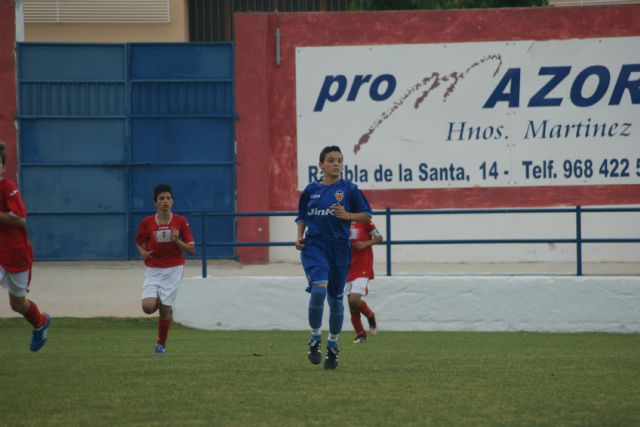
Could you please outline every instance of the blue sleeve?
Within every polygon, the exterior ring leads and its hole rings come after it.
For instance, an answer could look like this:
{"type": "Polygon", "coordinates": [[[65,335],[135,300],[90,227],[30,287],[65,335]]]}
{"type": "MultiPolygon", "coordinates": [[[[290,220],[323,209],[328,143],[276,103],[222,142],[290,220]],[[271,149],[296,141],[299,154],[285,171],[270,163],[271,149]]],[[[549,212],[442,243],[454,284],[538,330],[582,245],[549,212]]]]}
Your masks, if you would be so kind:
{"type": "Polygon", "coordinates": [[[373,217],[372,216],[371,208],[366,198],[360,189],[354,184],[350,192],[350,200],[351,212],[357,213],[362,212],[367,213],[369,217],[373,217]]]}
{"type": "Polygon", "coordinates": [[[301,221],[305,221],[307,212],[308,212],[309,193],[306,188],[301,194],[299,200],[298,210],[298,214],[295,220],[296,224],[301,221]]]}

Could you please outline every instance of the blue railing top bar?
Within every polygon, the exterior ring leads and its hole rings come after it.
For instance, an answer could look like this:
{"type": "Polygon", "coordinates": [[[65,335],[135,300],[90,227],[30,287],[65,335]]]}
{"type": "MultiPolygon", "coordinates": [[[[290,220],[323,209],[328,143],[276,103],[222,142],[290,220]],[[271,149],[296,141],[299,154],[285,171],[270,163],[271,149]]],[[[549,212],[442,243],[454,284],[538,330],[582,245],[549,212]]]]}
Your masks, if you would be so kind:
{"type": "MultiPolygon", "coordinates": [[[[488,209],[452,209],[430,210],[393,210],[389,209],[388,213],[391,215],[441,215],[445,214],[449,215],[454,214],[507,214],[530,213],[564,213],[575,212],[578,208],[583,212],[640,212],[640,207],[621,207],[617,208],[597,207],[581,207],[542,208],[510,208],[488,209]]],[[[261,217],[262,216],[296,216],[298,211],[258,212],[222,212],[200,211],[192,210],[188,212],[193,215],[202,215],[203,213],[209,216],[261,217]]],[[[386,215],[388,210],[373,210],[373,215],[386,215]]]]}
{"type": "MultiPolygon", "coordinates": [[[[391,249],[393,245],[450,244],[546,244],[553,243],[576,244],[576,254],[577,276],[582,276],[582,243],[640,243],[640,238],[583,238],[581,214],[586,213],[611,212],[640,212],[640,207],[576,207],[542,208],[510,208],[488,209],[453,209],[431,210],[393,210],[389,208],[382,210],[374,210],[372,215],[384,215],[386,219],[386,238],[383,244],[386,245],[386,274],[391,277],[391,249]],[[507,239],[482,239],[392,240],[391,235],[391,215],[448,215],[471,214],[521,214],[523,213],[574,213],[576,217],[576,238],[507,239]]],[[[236,247],[265,246],[294,246],[294,242],[222,242],[210,243],[204,242],[205,230],[205,218],[213,216],[256,217],[273,217],[296,216],[298,212],[292,211],[268,212],[224,212],[196,211],[192,210],[188,213],[194,216],[202,216],[202,235],[200,241],[205,243],[196,244],[201,248],[203,277],[207,277],[206,246],[232,246],[236,247]]]]}

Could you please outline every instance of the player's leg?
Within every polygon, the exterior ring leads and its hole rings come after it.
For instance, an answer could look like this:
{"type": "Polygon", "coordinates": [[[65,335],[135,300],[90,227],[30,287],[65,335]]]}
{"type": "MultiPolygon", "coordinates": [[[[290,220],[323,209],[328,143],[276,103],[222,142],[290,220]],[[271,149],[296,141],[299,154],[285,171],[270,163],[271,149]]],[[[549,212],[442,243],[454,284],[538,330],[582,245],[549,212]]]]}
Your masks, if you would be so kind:
{"type": "Polygon", "coordinates": [[[307,241],[304,249],[301,254],[301,260],[308,282],[308,286],[307,290],[310,294],[308,309],[308,319],[310,330],[310,339],[308,343],[308,350],[307,355],[312,364],[319,364],[321,360],[321,335],[324,304],[327,293],[327,288],[329,277],[329,269],[324,248],[322,242],[307,241]]]}
{"type": "Polygon", "coordinates": [[[329,284],[327,291],[327,300],[329,304],[330,311],[329,320],[329,336],[327,342],[327,354],[324,364],[324,369],[335,369],[338,364],[338,357],[339,351],[338,340],[342,327],[344,319],[344,309],[343,298],[346,280],[350,264],[350,256],[351,250],[349,242],[345,242],[345,244],[335,243],[333,248],[333,253],[329,284]]]}
{"type": "Polygon", "coordinates": [[[166,348],[169,331],[172,325],[173,319],[173,315],[172,306],[174,305],[178,290],[183,278],[184,266],[183,265],[162,269],[162,274],[158,290],[158,298],[160,302],[159,308],[158,331],[157,343],[154,349],[155,353],[162,353],[166,352],[166,348]]]}
{"type": "Polygon", "coordinates": [[[22,272],[14,273],[7,272],[0,268],[0,284],[8,289],[11,309],[22,315],[31,325],[33,329],[30,347],[31,351],[37,351],[46,343],[50,321],[50,316],[40,311],[36,303],[26,298],[28,288],[31,276],[30,270],[22,272]]]}
{"type": "MultiPolygon", "coordinates": [[[[360,299],[359,303],[357,307],[360,313],[364,315],[367,319],[369,326],[369,331],[372,336],[377,334],[377,321],[375,313],[372,311],[364,299],[360,299]]],[[[365,290],[361,295],[367,295],[366,288],[365,286],[365,290]]],[[[368,283],[368,279],[367,280],[368,283]]]]}
{"type": "Polygon", "coordinates": [[[356,343],[362,343],[366,342],[367,335],[361,320],[360,305],[362,301],[362,296],[366,291],[366,287],[368,280],[367,278],[356,278],[351,284],[351,292],[348,297],[349,306],[351,318],[351,322],[357,335],[353,342],[356,343]]]}
{"type": "Polygon", "coordinates": [[[339,351],[338,340],[342,327],[344,318],[344,308],[342,295],[338,296],[334,295],[330,292],[327,296],[327,300],[330,308],[329,323],[329,335],[327,341],[327,355],[325,359],[324,368],[327,369],[336,369],[338,362],[338,355],[339,351]]]}
{"type": "MultiPolygon", "coordinates": [[[[145,271],[145,277],[141,297],[141,307],[144,313],[149,314],[153,314],[158,310],[160,306],[159,289],[162,277],[161,273],[161,269],[155,268],[147,267],[145,271]]],[[[154,349],[155,353],[157,349],[157,343],[154,349]]]]}
{"type": "Polygon", "coordinates": [[[308,319],[310,330],[310,337],[311,341],[321,341],[322,320],[323,316],[324,304],[327,294],[327,281],[318,283],[310,284],[310,295],[308,309],[308,319]]]}
{"type": "Polygon", "coordinates": [[[161,303],[159,311],[158,328],[158,333],[157,342],[153,352],[160,353],[165,353],[169,330],[171,328],[173,320],[172,313],[172,307],[162,304],[161,303]]]}
{"type": "Polygon", "coordinates": [[[141,297],[141,308],[145,314],[153,314],[159,309],[160,301],[158,297],[158,291],[161,278],[161,269],[148,267],[145,270],[145,275],[141,297]]]}
{"type": "Polygon", "coordinates": [[[310,330],[310,339],[308,343],[308,348],[307,355],[311,363],[318,364],[321,362],[321,347],[322,339],[321,337],[324,303],[327,293],[327,282],[310,284],[310,295],[308,309],[308,319],[310,330]]]}
{"type": "Polygon", "coordinates": [[[145,314],[152,314],[156,312],[160,307],[160,302],[159,298],[155,297],[149,297],[147,298],[142,298],[141,303],[142,309],[145,314]]]}

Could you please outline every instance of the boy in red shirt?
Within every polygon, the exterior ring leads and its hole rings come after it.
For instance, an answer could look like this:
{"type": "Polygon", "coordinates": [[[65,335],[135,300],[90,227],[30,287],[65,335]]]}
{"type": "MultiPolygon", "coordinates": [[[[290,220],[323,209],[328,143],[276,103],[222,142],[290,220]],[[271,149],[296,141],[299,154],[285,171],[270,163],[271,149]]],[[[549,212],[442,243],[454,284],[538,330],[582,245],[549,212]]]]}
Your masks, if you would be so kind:
{"type": "Polygon", "coordinates": [[[364,314],[368,321],[371,335],[375,335],[377,331],[376,316],[361,297],[368,294],[368,282],[374,278],[373,265],[373,252],[371,246],[375,244],[379,243],[383,240],[381,234],[377,229],[374,223],[370,221],[368,222],[351,222],[351,240],[352,246],[351,259],[351,263],[345,288],[345,292],[348,296],[348,299],[352,324],[357,335],[353,343],[366,343],[367,336],[361,321],[361,314],[364,314]]]}
{"type": "Polygon", "coordinates": [[[26,298],[30,281],[33,255],[26,229],[26,209],[17,188],[16,184],[9,180],[2,177],[4,172],[7,159],[6,148],[5,144],[0,142],[0,281],[0,285],[8,289],[11,308],[16,312],[21,314],[33,327],[32,337],[30,345],[31,351],[36,352],[46,343],[48,331],[51,321],[51,316],[41,312],[35,302],[26,298]]]}
{"type": "Polygon", "coordinates": [[[152,314],[159,310],[158,331],[157,343],[154,349],[154,353],[165,353],[168,332],[172,322],[172,306],[175,300],[178,288],[182,282],[185,261],[182,251],[195,255],[195,244],[187,221],[184,217],[172,213],[173,199],[171,186],[163,183],[154,188],[154,203],[157,210],[156,214],[145,217],[140,224],[136,237],[136,245],[146,266],[145,277],[141,299],[142,309],[146,314],[152,314]]]}

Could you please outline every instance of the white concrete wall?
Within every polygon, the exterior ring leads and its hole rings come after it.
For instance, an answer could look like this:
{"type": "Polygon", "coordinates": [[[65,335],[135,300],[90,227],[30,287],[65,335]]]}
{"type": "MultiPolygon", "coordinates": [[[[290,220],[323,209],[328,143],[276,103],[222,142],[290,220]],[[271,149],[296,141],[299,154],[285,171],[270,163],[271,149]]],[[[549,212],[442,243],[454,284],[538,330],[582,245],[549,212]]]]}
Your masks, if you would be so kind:
{"type": "MultiPolygon", "coordinates": [[[[371,282],[368,302],[377,315],[380,330],[425,331],[529,331],[574,332],[596,331],[607,332],[640,332],[640,277],[473,276],[436,276],[406,277],[380,277],[371,282]]],[[[304,290],[306,285],[304,277],[223,277],[207,279],[186,279],[180,289],[174,311],[176,321],[189,326],[208,329],[304,330],[308,328],[307,319],[308,294],[304,290]]],[[[344,331],[353,331],[346,311],[344,331]]],[[[327,307],[323,326],[327,328],[327,307]]]]}
{"type": "MultiPolygon", "coordinates": [[[[497,239],[517,239],[576,238],[575,213],[555,213],[551,214],[428,215],[392,216],[392,240],[497,239]]],[[[534,244],[476,245],[393,245],[392,250],[393,262],[450,262],[461,263],[528,262],[576,262],[576,244],[534,244]]],[[[582,238],[640,238],[640,212],[594,213],[582,213],[582,238]]],[[[640,243],[608,244],[583,244],[583,262],[640,262],[640,243]]],[[[271,241],[293,241],[295,237],[294,217],[271,217],[270,222],[271,241]]],[[[270,261],[275,262],[281,261],[294,262],[300,259],[298,253],[287,247],[271,247],[270,252],[270,261]]],[[[379,215],[373,218],[379,230],[386,236],[385,216],[379,215]]],[[[385,249],[382,245],[373,248],[376,260],[385,260],[385,249]]]]}

